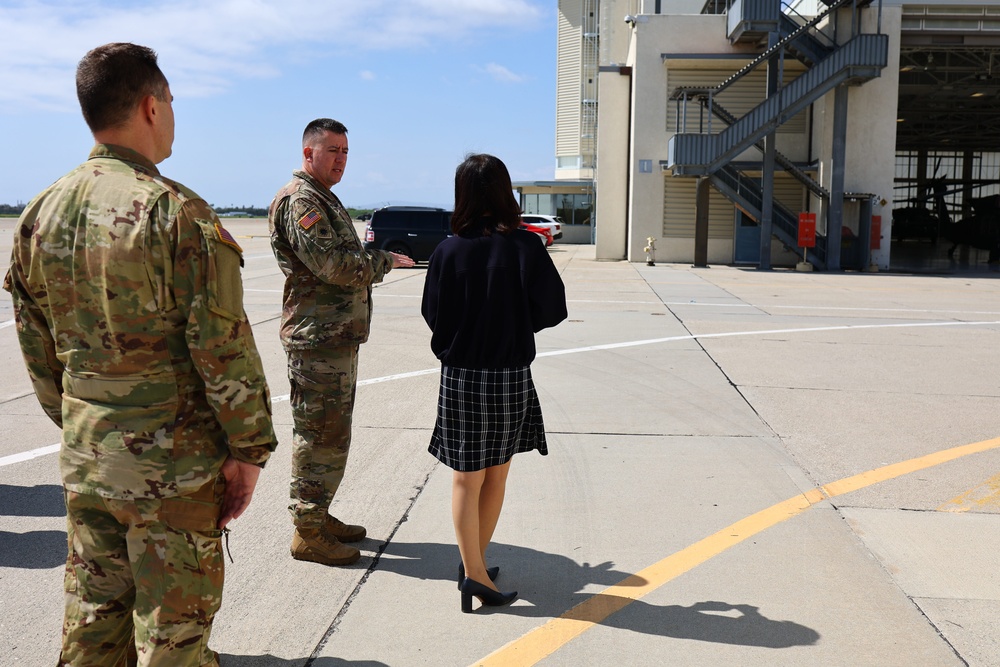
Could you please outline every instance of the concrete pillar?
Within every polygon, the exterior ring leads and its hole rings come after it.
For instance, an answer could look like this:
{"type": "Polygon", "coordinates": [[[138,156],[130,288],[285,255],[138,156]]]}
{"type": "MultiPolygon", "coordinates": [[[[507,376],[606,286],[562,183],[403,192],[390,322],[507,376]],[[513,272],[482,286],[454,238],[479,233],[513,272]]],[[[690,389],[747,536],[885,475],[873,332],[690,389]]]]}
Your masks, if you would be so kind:
{"type": "Polygon", "coordinates": [[[841,270],[840,261],[843,220],[847,122],[848,102],[848,86],[842,83],[834,90],[834,104],[832,162],[832,171],[830,191],[830,205],[828,209],[827,230],[827,251],[826,266],[827,270],[841,270]]]}
{"type": "Polygon", "coordinates": [[[708,267],[708,250],[709,200],[710,179],[706,177],[698,177],[696,185],[696,215],[695,234],[694,267],[708,267]]]}

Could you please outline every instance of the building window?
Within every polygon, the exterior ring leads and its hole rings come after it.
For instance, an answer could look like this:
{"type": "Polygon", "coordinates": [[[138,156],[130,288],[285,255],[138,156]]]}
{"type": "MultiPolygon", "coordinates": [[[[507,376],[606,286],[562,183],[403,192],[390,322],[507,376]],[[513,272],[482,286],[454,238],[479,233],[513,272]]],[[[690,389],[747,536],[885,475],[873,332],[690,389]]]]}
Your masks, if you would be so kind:
{"type": "Polygon", "coordinates": [[[559,216],[565,224],[582,225],[590,225],[593,211],[592,198],[590,195],[578,194],[561,194],[554,196],[557,205],[555,215],[559,216]]]}

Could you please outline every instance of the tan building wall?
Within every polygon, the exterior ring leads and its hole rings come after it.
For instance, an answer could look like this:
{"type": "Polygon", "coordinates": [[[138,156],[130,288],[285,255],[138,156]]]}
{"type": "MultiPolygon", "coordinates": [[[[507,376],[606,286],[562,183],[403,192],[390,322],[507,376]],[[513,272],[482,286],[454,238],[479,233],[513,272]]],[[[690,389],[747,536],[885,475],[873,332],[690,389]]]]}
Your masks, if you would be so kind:
{"type": "Polygon", "coordinates": [[[597,146],[601,179],[597,187],[595,240],[598,260],[620,260],[626,258],[627,220],[627,204],[629,196],[629,141],[630,101],[629,91],[632,73],[628,68],[614,68],[608,67],[599,73],[599,87],[608,94],[598,108],[598,142],[597,146]]]}

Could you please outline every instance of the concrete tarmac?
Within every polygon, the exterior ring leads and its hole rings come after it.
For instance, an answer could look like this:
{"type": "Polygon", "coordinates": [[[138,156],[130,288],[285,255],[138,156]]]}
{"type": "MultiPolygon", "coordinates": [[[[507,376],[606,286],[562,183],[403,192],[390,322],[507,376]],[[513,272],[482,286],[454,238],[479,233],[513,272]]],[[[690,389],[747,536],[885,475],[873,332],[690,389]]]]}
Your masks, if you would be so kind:
{"type": "MultiPolygon", "coordinates": [[[[435,412],[438,367],[419,308],[425,268],[395,270],[376,289],[372,339],[362,347],[351,461],[332,513],[369,528],[359,563],[338,569],[291,560],[288,498],[291,429],[284,355],[277,337],[282,283],[262,221],[225,221],[245,250],[245,302],[272,391],[279,448],[265,470],[248,513],[232,524],[225,597],[211,640],[225,667],[546,665],[879,666],[1000,666],[1000,344],[1000,283],[994,274],[928,275],[819,273],[594,261],[594,246],[557,245],[549,250],[568,288],[569,320],[537,336],[539,355],[532,367],[547,427],[550,455],[521,454],[512,463],[505,506],[487,559],[501,568],[498,587],[520,593],[511,607],[461,614],[456,579],[458,560],[450,514],[451,472],[426,452],[435,412]]],[[[60,434],[38,408],[19,355],[8,294],[0,295],[0,402],[0,666],[51,666],[58,655],[66,529],[55,450],[60,434]]],[[[8,257],[13,220],[1,220],[0,256],[8,257]]]]}

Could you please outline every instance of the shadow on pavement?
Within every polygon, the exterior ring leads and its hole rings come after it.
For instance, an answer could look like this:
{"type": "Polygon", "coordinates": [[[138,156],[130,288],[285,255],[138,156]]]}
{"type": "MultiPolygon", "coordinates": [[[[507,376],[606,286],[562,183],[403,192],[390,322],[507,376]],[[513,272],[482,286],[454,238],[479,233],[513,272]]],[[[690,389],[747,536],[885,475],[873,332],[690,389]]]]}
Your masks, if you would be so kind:
{"type": "Polygon", "coordinates": [[[611,615],[600,624],[652,635],[717,643],[780,649],[815,644],[821,635],[811,628],[789,621],[780,621],[769,619],[760,614],[758,607],[744,604],[733,604],[717,601],[698,602],[688,607],[675,605],[659,606],[648,604],[642,601],[634,601],[620,613],[611,615]]]}
{"type": "Polygon", "coordinates": [[[19,486],[0,484],[0,516],[51,517],[64,517],[66,513],[62,486],[58,485],[19,486]]]}
{"type": "Polygon", "coordinates": [[[352,661],[329,657],[323,657],[315,658],[310,662],[308,658],[290,659],[283,659],[270,655],[248,656],[220,654],[220,667],[390,667],[383,662],[371,660],[352,661]]]}
{"type": "MultiPolygon", "coordinates": [[[[493,542],[487,553],[488,565],[499,565],[501,570],[496,583],[501,591],[517,590],[520,598],[531,602],[533,606],[517,606],[504,609],[500,612],[533,617],[548,617],[557,616],[592,595],[578,593],[589,585],[642,585],[646,581],[634,576],[626,583],[631,573],[614,570],[613,563],[607,562],[595,565],[578,563],[564,556],[547,553],[524,547],[493,542]]],[[[457,577],[460,558],[457,546],[450,544],[426,543],[393,543],[388,544],[381,556],[376,569],[422,579],[448,581],[455,590],[454,601],[456,608],[461,603],[457,587],[457,577]]]]}
{"type": "MultiPolygon", "coordinates": [[[[532,617],[559,617],[582,602],[598,597],[604,598],[595,608],[619,610],[596,622],[602,625],[653,635],[710,642],[772,648],[814,645],[821,636],[814,629],[789,621],[777,621],[763,617],[756,606],[715,601],[698,602],[688,607],[676,605],[659,606],[615,596],[579,592],[590,586],[640,586],[647,582],[640,577],[614,569],[613,563],[580,564],[569,558],[518,546],[493,543],[487,554],[488,564],[502,567],[496,584],[501,591],[518,590],[520,599],[530,602],[531,606],[517,605],[501,609],[480,608],[475,613],[501,613],[532,617]]],[[[459,557],[457,546],[433,543],[389,543],[375,568],[406,576],[430,580],[443,580],[456,588],[459,557]]],[[[454,604],[459,605],[460,597],[456,589],[454,604]]],[[[584,609],[582,619],[590,612],[584,609]]]]}
{"type": "Polygon", "coordinates": [[[17,533],[0,531],[0,567],[28,569],[46,569],[65,565],[67,556],[67,536],[65,531],[36,531],[25,533],[17,533]]]}

